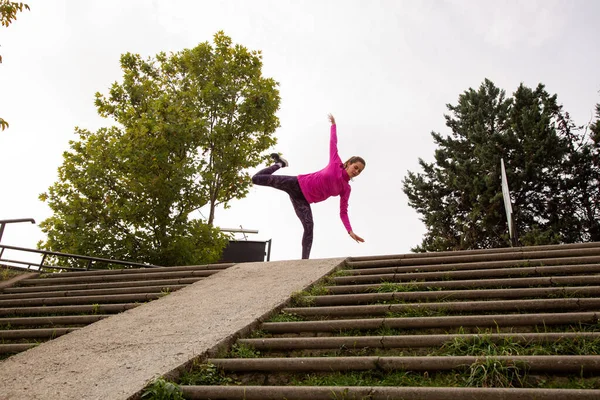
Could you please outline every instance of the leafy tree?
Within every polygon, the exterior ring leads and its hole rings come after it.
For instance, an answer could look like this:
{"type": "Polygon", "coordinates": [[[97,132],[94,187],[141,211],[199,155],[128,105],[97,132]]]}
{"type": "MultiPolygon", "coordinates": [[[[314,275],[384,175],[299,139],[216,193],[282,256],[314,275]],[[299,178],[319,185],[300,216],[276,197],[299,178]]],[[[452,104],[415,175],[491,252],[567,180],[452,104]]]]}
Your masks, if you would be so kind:
{"type": "Polygon", "coordinates": [[[25,9],[30,11],[30,7],[28,5],[21,2],[14,2],[7,0],[0,0],[0,26],[8,27],[16,18],[17,12],[21,12],[25,9]]]}
{"type": "MultiPolygon", "coordinates": [[[[16,18],[17,12],[21,12],[25,9],[28,10],[30,9],[28,5],[21,2],[14,2],[6,0],[0,0],[0,25],[4,27],[8,27],[16,18]]],[[[2,131],[9,127],[9,123],[2,118],[0,118],[0,128],[2,131]]],[[[2,57],[0,54],[0,63],[2,63],[2,57]]]]}
{"type": "Polygon", "coordinates": [[[444,116],[451,133],[448,137],[432,131],[433,138],[438,147],[435,153],[435,164],[418,159],[424,173],[409,172],[403,181],[403,189],[409,199],[409,204],[419,212],[428,230],[420,246],[412,249],[416,251],[452,250],[503,247],[510,244],[501,188],[500,159],[504,158],[515,217],[516,230],[520,235],[520,243],[526,245],[597,240],[598,212],[594,205],[586,203],[590,191],[597,195],[599,189],[592,173],[582,177],[582,171],[591,171],[591,156],[586,153],[591,147],[591,143],[580,127],[576,127],[558,104],[556,95],[549,95],[542,84],[533,89],[520,85],[511,98],[506,98],[505,92],[486,79],[478,90],[470,89],[460,95],[456,106],[447,105],[450,114],[444,116]],[[589,208],[587,217],[581,215],[586,206],[589,208]]]}
{"type": "Polygon", "coordinates": [[[144,61],[139,55],[127,53],[122,56],[123,82],[113,84],[107,96],[96,93],[96,105],[101,116],[113,119],[119,125],[92,132],[76,127],[79,140],[70,142],[71,150],[65,153],[63,165],[59,169],[59,180],[40,197],[54,210],[54,215],[41,223],[42,230],[49,235],[42,247],[48,249],[147,262],[160,265],[182,265],[217,261],[227,240],[213,226],[215,206],[246,195],[251,181],[246,169],[258,165],[262,160],[260,153],[275,144],[274,132],[279,124],[276,115],[280,100],[276,81],[261,76],[262,58],[260,53],[232,43],[230,38],[219,32],[214,37],[214,46],[206,42],[174,54],[161,53],[144,61]],[[211,210],[208,221],[192,219],[190,214],[208,204],[211,210]]]}

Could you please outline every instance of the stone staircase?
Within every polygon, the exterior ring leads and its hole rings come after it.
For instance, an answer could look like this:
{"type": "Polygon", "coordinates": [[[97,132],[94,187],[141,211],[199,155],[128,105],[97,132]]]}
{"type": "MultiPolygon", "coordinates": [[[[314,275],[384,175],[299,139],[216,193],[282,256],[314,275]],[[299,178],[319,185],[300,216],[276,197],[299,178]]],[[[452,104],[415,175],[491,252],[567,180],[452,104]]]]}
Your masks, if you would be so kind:
{"type": "Polygon", "coordinates": [[[326,277],[306,291],[294,294],[290,303],[229,348],[198,362],[180,375],[176,381],[186,399],[452,399],[600,399],[600,243],[583,244],[353,258],[347,260],[344,268],[326,277]]]}
{"type": "Polygon", "coordinates": [[[159,298],[227,268],[234,264],[215,264],[198,266],[148,268],[52,273],[30,273],[16,277],[0,286],[0,358],[18,353],[102,319],[159,298]]]}

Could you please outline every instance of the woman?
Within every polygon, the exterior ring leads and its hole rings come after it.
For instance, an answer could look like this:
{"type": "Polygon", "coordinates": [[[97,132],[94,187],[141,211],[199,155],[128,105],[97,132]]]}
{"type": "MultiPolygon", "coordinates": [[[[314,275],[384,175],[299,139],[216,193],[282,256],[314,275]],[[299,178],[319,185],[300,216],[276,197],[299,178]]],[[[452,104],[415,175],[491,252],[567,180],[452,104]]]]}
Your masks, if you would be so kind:
{"type": "Polygon", "coordinates": [[[295,176],[271,175],[277,170],[288,166],[288,162],[276,153],[270,155],[275,163],[271,166],[260,171],[252,177],[253,184],[268,186],[285,191],[290,196],[294,209],[304,228],[302,243],[302,259],[309,259],[313,238],[313,219],[310,204],[320,202],[332,196],[340,196],[340,217],[350,237],[357,242],[365,242],[362,238],[353,232],[348,216],[347,208],[351,189],[348,181],[361,173],[365,167],[365,161],[361,157],[353,156],[343,164],[338,154],[336,126],[334,117],[329,113],[328,118],[331,123],[330,138],[330,153],[328,165],[323,169],[313,173],[295,176]]]}

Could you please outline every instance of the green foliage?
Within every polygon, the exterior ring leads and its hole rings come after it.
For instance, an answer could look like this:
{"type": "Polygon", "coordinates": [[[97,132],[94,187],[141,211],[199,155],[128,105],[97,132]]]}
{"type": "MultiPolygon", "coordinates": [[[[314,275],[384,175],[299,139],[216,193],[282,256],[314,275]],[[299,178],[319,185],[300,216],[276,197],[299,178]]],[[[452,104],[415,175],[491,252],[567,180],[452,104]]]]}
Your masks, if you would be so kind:
{"type": "Polygon", "coordinates": [[[256,358],[260,356],[260,352],[253,347],[249,345],[240,343],[233,344],[228,356],[231,358],[256,358]]]}
{"type": "Polygon", "coordinates": [[[504,158],[513,207],[516,227],[522,245],[565,243],[600,240],[600,169],[598,165],[598,149],[582,127],[575,126],[557,101],[557,95],[549,95],[542,84],[533,89],[520,85],[510,99],[490,81],[486,79],[478,90],[470,89],[459,96],[458,105],[448,105],[449,115],[444,116],[452,134],[445,137],[438,133],[431,132],[437,147],[434,164],[419,159],[423,173],[409,172],[403,181],[403,189],[409,199],[409,204],[420,214],[428,230],[421,244],[414,251],[431,251],[507,247],[510,243],[501,188],[500,159],[504,158]]]}
{"type": "Polygon", "coordinates": [[[597,152],[600,145],[600,103],[599,103],[597,104],[596,105],[596,121],[595,121],[591,124],[590,125],[591,137],[595,145],[595,148],[597,152]]]}
{"type": "Polygon", "coordinates": [[[30,7],[28,5],[21,2],[15,2],[7,0],[0,0],[0,26],[8,27],[16,18],[17,12],[21,12],[25,9],[30,11],[30,7]]]}
{"type": "Polygon", "coordinates": [[[464,384],[459,374],[453,373],[446,373],[430,374],[426,372],[422,373],[418,373],[410,371],[354,371],[343,373],[339,372],[327,373],[314,373],[302,375],[299,374],[291,378],[291,384],[298,386],[338,386],[342,387],[355,386],[380,386],[403,387],[414,387],[431,386],[435,387],[450,386],[463,386],[464,384]]]}
{"type": "Polygon", "coordinates": [[[24,272],[7,267],[3,266],[0,266],[0,281],[5,281],[11,279],[16,276],[24,273],[24,272]]]}
{"type": "Polygon", "coordinates": [[[494,340],[489,335],[484,334],[473,337],[469,336],[462,337],[458,337],[442,346],[441,348],[434,352],[435,355],[452,356],[517,356],[540,355],[581,355],[600,354],[600,339],[587,338],[583,337],[567,338],[549,342],[538,342],[522,343],[517,341],[511,337],[507,337],[500,340],[494,340]]]}
{"type": "Polygon", "coordinates": [[[142,399],[155,400],[182,400],[184,399],[181,388],[176,384],[167,381],[162,378],[159,378],[146,388],[144,392],[141,397],[142,399]]]}
{"type": "Polygon", "coordinates": [[[524,347],[520,344],[516,342],[511,338],[506,338],[501,341],[495,341],[488,335],[482,335],[474,336],[458,337],[449,342],[445,343],[436,353],[436,355],[455,356],[493,356],[524,355],[524,347]]]}
{"type": "Polygon", "coordinates": [[[469,366],[469,377],[465,386],[480,387],[493,387],[498,388],[521,387],[526,387],[527,374],[528,370],[526,365],[500,360],[492,357],[481,359],[469,366]]]}
{"type": "Polygon", "coordinates": [[[417,291],[426,290],[428,289],[415,284],[415,282],[398,283],[394,282],[381,282],[381,284],[374,289],[374,292],[380,293],[399,292],[410,292],[417,291]]]}
{"type": "Polygon", "coordinates": [[[304,321],[305,319],[301,316],[283,311],[284,312],[278,313],[280,314],[275,315],[268,320],[268,322],[293,322],[304,321]]]}
{"type": "MultiPolygon", "coordinates": [[[[21,12],[25,9],[30,11],[30,7],[26,4],[21,2],[14,2],[7,0],[0,0],[0,26],[7,27],[16,19],[17,12],[21,12]]],[[[9,123],[1,117],[0,119],[0,130],[3,131],[9,127],[9,123]]],[[[0,65],[2,62],[2,57],[0,54],[0,65]]]]}
{"type": "Polygon", "coordinates": [[[170,55],[163,53],[147,60],[130,53],[122,55],[123,82],[112,85],[107,96],[97,93],[95,103],[100,115],[115,121],[118,125],[93,132],[76,128],[79,140],[70,142],[70,151],[64,153],[63,165],[59,169],[59,180],[39,197],[50,206],[54,214],[39,225],[49,238],[40,247],[50,250],[151,263],[164,266],[208,263],[218,261],[228,238],[213,226],[215,207],[220,204],[228,208],[228,201],[246,196],[251,180],[246,170],[261,163],[261,153],[275,143],[274,132],[280,123],[275,115],[280,100],[276,81],[261,76],[261,53],[232,43],[230,38],[219,32],[214,37],[214,46],[206,42],[170,55]],[[193,218],[192,214],[204,206],[210,206],[210,214],[206,221],[193,218]]]}
{"type": "Polygon", "coordinates": [[[187,372],[182,375],[180,385],[225,385],[235,383],[233,379],[226,376],[223,371],[213,364],[209,363],[194,366],[191,371],[187,372]]]}
{"type": "Polygon", "coordinates": [[[292,293],[291,297],[290,304],[293,307],[310,307],[314,305],[314,301],[310,296],[307,291],[300,291],[292,293]]]}
{"type": "Polygon", "coordinates": [[[408,307],[400,311],[394,311],[386,313],[386,318],[405,318],[428,317],[447,316],[451,314],[447,310],[443,308],[437,309],[423,308],[415,306],[416,307],[408,307]]]}

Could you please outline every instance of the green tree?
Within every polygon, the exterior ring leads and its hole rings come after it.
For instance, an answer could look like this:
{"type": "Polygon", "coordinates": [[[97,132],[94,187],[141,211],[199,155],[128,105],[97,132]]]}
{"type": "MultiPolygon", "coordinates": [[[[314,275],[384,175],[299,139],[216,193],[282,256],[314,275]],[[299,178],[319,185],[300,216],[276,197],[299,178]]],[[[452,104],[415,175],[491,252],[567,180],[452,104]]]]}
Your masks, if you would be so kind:
{"type": "Polygon", "coordinates": [[[438,147],[434,154],[435,163],[427,163],[419,158],[423,173],[409,172],[403,181],[403,189],[409,199],[409,203],[420,215],[428,230],[421,244],[412,250],[419,251],[453,250],[502,247],[510,245],[501,189],[500,158],[504,159],[510,188],[516,227],[521,244],[527,245],[591,240],[594,223],[581,216],[585,190],[599,191],[598,186],[593,187],[593,178],[585,180],[576,168],[582,161],[589,170],[591,157],[583,156],[591,144],[558,104],[556,95],[549,95],[542,84],[533,89],[520,85],[511,98],[506,98],[505,92],[486,79],[478,90],[470,89],[460,95],[456,106],[447,105],[450,114],[444,116],[452,134],[445,136],[432,132],[433,138],[438,147]]]}
{"type": "Polygon", "coordinates": [[[568,113],[559,122],[559,128],[563,134],[570,138],[572,149],[571,156],[568,161],[571,172],[570,179],[564,181],[564,190],[573,193],[569,200],[573,202],[573,210],[577,214],[581,235],[580,241],[600,241],[600,108],[600,104],[596,104],[596,121],[586,126],[576,126],[571,121],[568,113]]]}
{"type": "MultiPolygon", "coordinates": [[[[25,9],[30,10],[29,6],[21,2],[14,2],[6,0],[0,0],[0,26],[7,27],[16,19],[17,12],[21,12],[25,9]]],[[[9,123],[2,118],[0,118],[0,128],[2,131],[9,127],[9,123]]],[[[0,65],[2,62],[2,57],[0,54],[0,65]]]]}
{"type": "Polygon", "coordinates": [[[79,140],[70,142],[71,151],[65,152],[63,165],[59,169],[59,180],[41,196],[55,214],[39,225],[49,235],[42,247],[47,249],[153,263],[159,265],[185,265],[217,261],[227,240],[213,225],[215,206],[246,195],[251,181],[246,169],[262,162],[261,153],[275,143],[274,131],[280,125],[275,115],[280,100],[276,81],[261,76],[262,58],[260,53],[232,43],[230,38],[219,32],[214,37],[214,48],[209,42],[169,55],[161,53],[144,61],[139,55],[127,53],[122,56],[123,82],[113,84],[107,96],[96,93],[96,105],[101,116],[113,119],[118,125],[93,132],[76,128],[79,140]],[[211,210],[208,222],[192,218],[192,213],[207,205],[211,210]]]}
{"type": "Polygon", "coordinates": [[[21,2],[14,2],[7,0],[0,0],[0,26],[8,27],[16,18],[17,12],[21,12],[25,9],[30,11],[30,7],[26,4],[21,2]]]}
{"type": "Polygon", "coordinates": [[[592,139],[596,148],[600,145],[600,103],[596,105],[596,121],[595,121],[590,125],[590,129],[592,134],[592,139]]]}

